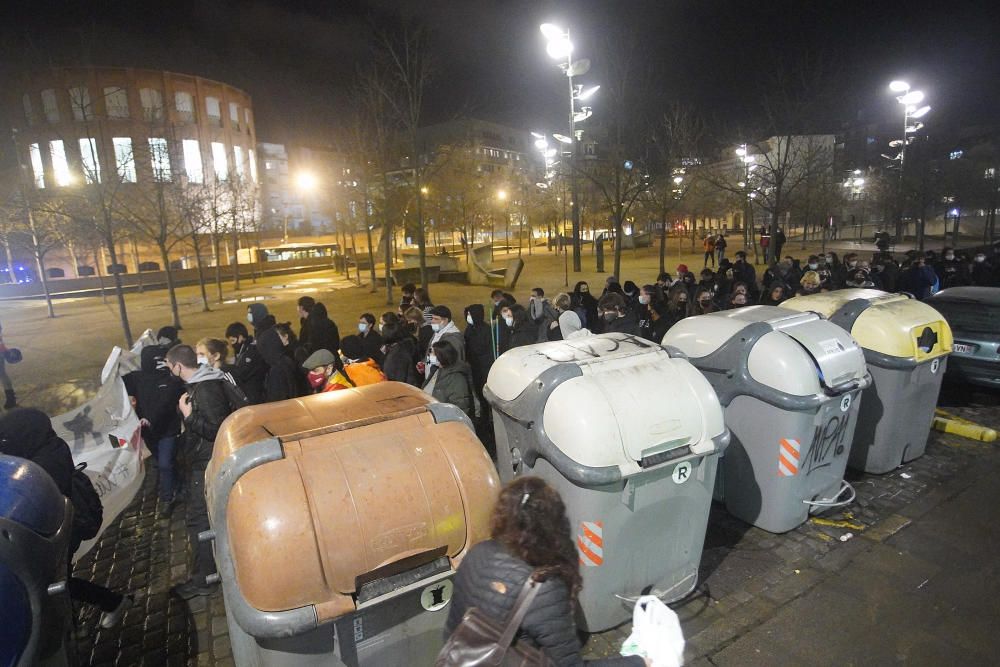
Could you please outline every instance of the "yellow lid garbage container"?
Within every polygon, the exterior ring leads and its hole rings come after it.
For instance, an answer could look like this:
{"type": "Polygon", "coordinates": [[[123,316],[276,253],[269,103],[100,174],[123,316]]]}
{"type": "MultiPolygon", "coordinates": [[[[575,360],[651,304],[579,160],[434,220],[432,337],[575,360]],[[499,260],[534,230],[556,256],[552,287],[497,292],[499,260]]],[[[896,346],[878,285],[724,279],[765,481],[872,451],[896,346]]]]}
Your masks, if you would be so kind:
{"type": "Polygon", "coordinates": [[[948,357],[952,349],[952,332],[944,317],[929,305],[903,294],[893,294],[871,289],[845,289],[790,299],[781,305],[790,309],[817,312],[848,331],[862,347],[872,378],[872,386],[865,390],[849,462],[850,468],[882,475],[924,454],[948,357]]]}

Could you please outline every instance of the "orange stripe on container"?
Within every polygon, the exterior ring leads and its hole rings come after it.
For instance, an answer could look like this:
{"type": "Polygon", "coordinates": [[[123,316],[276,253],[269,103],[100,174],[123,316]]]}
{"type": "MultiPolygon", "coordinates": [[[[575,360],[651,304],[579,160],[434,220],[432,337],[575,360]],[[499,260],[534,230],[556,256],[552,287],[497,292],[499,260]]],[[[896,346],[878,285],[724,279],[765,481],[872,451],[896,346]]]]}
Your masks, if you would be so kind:
{"type": "Polygon", "coordinates": [[[798,460],[800,456],[799,452],[786,440],[782,439],[780,442],[782,449],[791,455],[794,459],[798,460]]]}
{"type": "Polygon", "coordinates": [[[603,562],[603,558],[595,554],[587,547],[582,538],[578,538],[578,546],[583,555],[589,560],[596,565],[601,565],[603,562]]]}
{"type": "Polygon", "coordinates": [[[789,461],[783,454],[779,454],[779,463],[783,464],[786,468],[792,472],[797,472],[797,465],[789,461]]]}
{"type": "Polygon", "coordinates": [[[595,533],[588,528],[586,524],[582,524],[582,530],[584,535],[594,544],[599,547],[603,547],[603,541],[601,536],[595,533]]]}

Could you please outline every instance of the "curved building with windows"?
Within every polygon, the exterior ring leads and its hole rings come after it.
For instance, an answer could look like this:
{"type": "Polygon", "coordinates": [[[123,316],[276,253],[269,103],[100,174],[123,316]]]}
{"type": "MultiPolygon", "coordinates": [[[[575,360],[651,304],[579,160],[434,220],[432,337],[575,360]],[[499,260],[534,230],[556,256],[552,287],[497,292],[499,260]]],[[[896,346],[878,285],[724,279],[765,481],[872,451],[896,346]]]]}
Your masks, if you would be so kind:
{"type": "Polygon", "coordinates": [[[19,159],[37,189],[55,189],[95,183],[129,184],[164,181],[187,185],[246,178],[256,184],[255,132],[251,98],[247,93],[224,83],[190,75],[134,68],[90,67],[53,67],[32,72],[20,88],[22,110],[15,134],[19,159]]]}

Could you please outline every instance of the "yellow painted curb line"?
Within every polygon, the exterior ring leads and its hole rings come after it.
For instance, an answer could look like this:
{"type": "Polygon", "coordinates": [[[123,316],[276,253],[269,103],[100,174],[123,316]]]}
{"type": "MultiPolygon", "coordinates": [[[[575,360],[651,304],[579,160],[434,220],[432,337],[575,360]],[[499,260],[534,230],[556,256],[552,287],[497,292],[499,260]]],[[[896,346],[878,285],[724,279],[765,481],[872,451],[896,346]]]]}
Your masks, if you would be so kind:
{"type": "Polygon", "coordinates": [[[996,430],[975,423],[950,414],[938,409],[933,421],[932,427],[937,430],[969,439],[989,443],[997,440],[997,434],[996,430]]]}

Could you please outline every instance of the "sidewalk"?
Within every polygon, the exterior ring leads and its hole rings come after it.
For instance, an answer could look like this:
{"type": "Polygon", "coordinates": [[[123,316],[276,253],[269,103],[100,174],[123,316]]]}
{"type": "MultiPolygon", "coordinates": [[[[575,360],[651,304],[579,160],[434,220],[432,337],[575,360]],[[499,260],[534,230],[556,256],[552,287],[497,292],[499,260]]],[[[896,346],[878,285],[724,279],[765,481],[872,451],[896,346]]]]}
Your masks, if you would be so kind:
{"type": "MultiPolygon", "coordinates": [[[[884,476],[849,474],[859,496],[848,511],[813,520],[784,535],[772,535],[734,519],[718,506],[713,507],[702,563],[699,588],[677,608],[687,640],[687,665],[783,665],[990,664],[1000,649],[1000,633],[993,629],[1000,614],[1000,529],[993,517],[1000,504],[1000,445],[977,443],[932,431],[926,456],[884,476]]],[[[81,609],[78,654],[83,665],[233,665],[221,593],[186,603],[169,593],[170,586],[184,580],[186,540],[182,506],[169,518],[156,518],[155,470],[150,469],[140,495],[77,568],[78,575],[136,594],[136,602],[118,629],[100,630],[95,609],[81,609]]],[[[587,657],[616,655],[630,628],[627,624],[587,639],[587,657]]],[[[1000,395],[992,393],[977,407],[948,410],[996,428],[1000,427],[1000,395]]]]}

